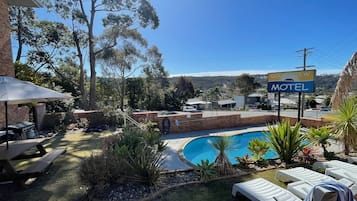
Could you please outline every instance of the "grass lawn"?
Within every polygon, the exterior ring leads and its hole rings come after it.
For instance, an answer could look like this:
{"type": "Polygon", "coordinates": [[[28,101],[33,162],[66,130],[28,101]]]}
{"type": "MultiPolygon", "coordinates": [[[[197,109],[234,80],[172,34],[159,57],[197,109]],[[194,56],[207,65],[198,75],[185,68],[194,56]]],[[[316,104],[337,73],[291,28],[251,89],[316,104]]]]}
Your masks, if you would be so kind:
{"type": "MultiPolygon", "coordinates": [[[[52,148],[64,147],[68,148],[66,153],[55,160],[52,166],[49,167],[48,172],[42,175],[24,190],[17,190],[15,186],[10,184],[4,185],[0,185],[0,200],[5,200],[10,201],[14,200],[19,201],[29,201],[33,200],[40,201],[60,201],[77,200],[85,194],[85,190],[81,186],[78,177],[79,164],[82,159],[91,155],[92,153],[99,152],[102,145],[102,138],[111,134],[110,132],[94,133],[89,133],[78,132],[69,134],[57,136],[47,141],[44,145],[47,151],[51,151],[52,148]]],[[[24,169],[29,163],[29,161],[20,161],[14,164],[18,170],[24,169]]]]}
{"type": "Polygon", "coordinates": [[[276,170],[269,170],[262,172],[242,177],[222,180],[211,182],[206,184],[198,185],[190,185],[183,187],[167,192],[160,198],[154,200],[161,201],[180,201],[184,200],[191,201],[230,201],[234,200],[245,201],[249,200],[243,196],[239,196],[238,198],[232,198],[231,193],[232,185],[235,183],[249,180],[255,178],[261,177],[266,179],[286,189],[286,185],[283,183],[278,181],[274,178],[276,170]]]}

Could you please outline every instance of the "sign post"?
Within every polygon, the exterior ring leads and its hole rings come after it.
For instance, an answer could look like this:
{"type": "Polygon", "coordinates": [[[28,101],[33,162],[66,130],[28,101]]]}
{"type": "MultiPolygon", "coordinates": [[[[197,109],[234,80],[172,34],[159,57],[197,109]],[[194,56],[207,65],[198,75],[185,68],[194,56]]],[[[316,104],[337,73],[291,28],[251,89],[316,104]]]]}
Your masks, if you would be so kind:
{"type": "Polygon", "coordinates": [[[280,93],[283,92],[290,93],[294,93],[298,92],[299,94],[298,109],[298,116],[297,118],[299,122],[300,120],[300,99],[301,93],[311,93],[315,91],[315,82],[316,70],[307,70],[303,71],[296,71],[282,72],[268,73],[268,92],[274,92],[274,93],[278,92],[279,96],[278,117],[280,121],[280,93]]]}

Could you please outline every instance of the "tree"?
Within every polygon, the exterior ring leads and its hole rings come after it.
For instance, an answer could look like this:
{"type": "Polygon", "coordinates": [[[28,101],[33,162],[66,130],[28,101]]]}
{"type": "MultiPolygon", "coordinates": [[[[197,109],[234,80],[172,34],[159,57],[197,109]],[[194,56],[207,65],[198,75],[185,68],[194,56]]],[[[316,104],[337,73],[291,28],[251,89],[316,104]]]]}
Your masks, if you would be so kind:
{"type": "Polygon", "coordinates": [[[19,62],[21,58],[23,53],[23,49],[25,45],[30,45],[34,42],[33,39],[33,32],[35,24],[35,14],[33,8],[29,8],[13,6],[9,8],[9,14],[10,20],[11,30],[15,39],[17,42],[17,51],[15,59],[15,61],[19,62]]]}
{"type": "Polygon", "coordinates": [[[216,88],[212,88],[208,90],[206,96],[208,101],[218,101],[220,99],[221,95],[221,93],[218,87],[214,87],[216,88]]]}
{"type": "Polygon", "coordinates": [[[236,83],[237,83],[237,87],[240,89],[240,93],[244,95],[245,99],[245,103],[246,105],[248,95],[256,90],[260,85],[257,81],[256,83],[254,78],[248,74],[240,74],[242,75],[238,76],[236,83]]]}
{"type": "Polygon", "coordinates": [[[108,30],[112,29],[117,30],[123,29],[125,30],[134,29],[139,26],[145,28],[150,25],[154,29],[158,27],[159,23],[159,19],[153,7],[148,0],[139,0],[141,1],[131,0],[124,1],[118,0],[101,0],[103,1],[93,0],[88,1],[80,0],[64,0],[60,1],[54,1],[53,4],[49,4],[49,7],[53,8],[64,17],[68,17],[71,15],[86,28],[89,55],[90,71],[90,81],[89,104],[90,109],[96,109],[96,56],[106,49],[114,47],[116,43],[111,44],[103,48],[98,48],[97,39],[94,33],[94,28],[97,22],[95,19],[98,12],[104,12],[105,16],[102,21],[104,27],[108,30]],[[85,5],[85,2],[89,4],[89,6],[85,5]]]}
{"type": "Polygon", "coordinates": [[[136,68],[134,69],[131,68],[136,65],[139,59],[145,59],[138,48],[135,46],[134,41],[143,47],[147,45],[146,41],[137,30],[120,30],[119,32],[111,30],[107,30],[106,34],[103,35],[103,42],[102,46],[107,47],[110,42],[116,45],[110,48],[103,48],[103,51],[100,52],[97,57],[102,61],[104,65],[102,66],[104,74],[109,77],[115,79],[119,79],[119,83],[116,87],[119,89],[120,101],[119,107],[123,112],[124,108],[125,89],[126,81],[126,77],[134,72],[135,72],[136,68]],[[117,41],[121,35],[125,39],[121,42],[117,41]]]}
{"type": "Polygon", "coordinates": [[[127,89],[126,94],[128,97],[128,106],[131,108],[135,109],[139,108],[139,103],[143,98],[144,100],[144,90],[142,86],[144,85],[144,82],[142,78],[128,78],[127,81],[127,89]]]}
{"type": "Polygon", "coordinates": [[[186,78],[182,76],[181,76],[175,84],[174,91],[176,98],[178,98],[178,99],[182,106],[189,98],[193,98],[195,91],[192,82],[186,78]]]}
{"type": "Polygon", "coordinates": [[[345,152],[346,155],[349,155],[350,151],[350,147],[354,147],[357,146],[357,111],[356,98],[352,97],[350,97],[342,102],[339,107],[336,114],[330,114],[325,117],[329,121],[333,122],[333,130],[336,138],[338,138],[342,140],[344,144],[345,152]]]}
{"type": "Polygon", "coordinates": [[[143,68],[144,78],[144,99],[142,103],[143,107],[150,110],[156,110],[161,109],[165,106],[163,102],[168,103],[166,100],[166,89],[170,86],[167,78],[168,74],[164,67],[162,63],[163,62],[162,55],[156,46],[152,46],[154,47],[149,48],[146,54],[146,59],[147,59],[146,63],[143,68]]]}

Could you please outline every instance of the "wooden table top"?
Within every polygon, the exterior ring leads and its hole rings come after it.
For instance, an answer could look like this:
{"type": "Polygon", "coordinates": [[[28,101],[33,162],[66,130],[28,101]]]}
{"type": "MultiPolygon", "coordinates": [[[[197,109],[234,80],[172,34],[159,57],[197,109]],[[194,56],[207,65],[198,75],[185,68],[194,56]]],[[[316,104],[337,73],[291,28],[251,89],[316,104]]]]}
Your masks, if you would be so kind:
{"type": "Polygon", "coordinates": [[[20,155],[30,148],[34,147],[39,144],[48,139],[46,138],[37,138],[35,139],[30,139],[14,141],[9,141],[9,149],[6,149],[6,142],[0,144],[0,160],[10,160],[20,155]]]}

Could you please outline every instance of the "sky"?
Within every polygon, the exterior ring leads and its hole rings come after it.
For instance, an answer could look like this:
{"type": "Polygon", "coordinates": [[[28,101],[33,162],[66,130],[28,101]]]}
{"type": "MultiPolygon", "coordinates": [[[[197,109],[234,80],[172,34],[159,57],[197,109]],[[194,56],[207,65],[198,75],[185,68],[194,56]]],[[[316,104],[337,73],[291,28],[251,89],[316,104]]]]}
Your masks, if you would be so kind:
{"type": "Polygon", "coordinates": [[[302,53],[295,52],[305,48],[313,48],[307,56],[307,65],[315,65],[318,74],[340,73],[345,65],[357,48],[357,13],[355,9],[357,5],[357,1],[353,0],[260,0],[153,0],[152,2],[160,19],[160,27],[155,30],[145,29],[143,33],[150,43],[157,45],[163,54],[164,64],[171,76],[178,75],[234,75],[242,73],[250,73],[254,74],[261,73],[299,70],[295,67],[303,66],[303,60],[302,53]]]}
{"type": "MultiPolygon", "coordinates": [[[[160,19],[160,26],[154,30],[148,28],[140,30],[151,45],[156,45],[163,55],[163,63],[170,76],[184,75],[189,76],[218,75],[238,75],[242,73],[257,74],[263,74],[271,72],[294,71],[299,67],[303,66],[303,54],[297,51],[306,48],[312,48],[307,57],[307,65],[314,65],[318,74],[340,73],[345,65],[357,48],[357,13],[355,9],[357,5],[357,1],[352,0],[237,0],[151,0],[160,19]]],[[[42,13],[42,17],[49,16],[42,13]]]]}

